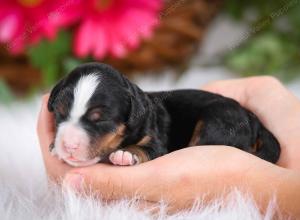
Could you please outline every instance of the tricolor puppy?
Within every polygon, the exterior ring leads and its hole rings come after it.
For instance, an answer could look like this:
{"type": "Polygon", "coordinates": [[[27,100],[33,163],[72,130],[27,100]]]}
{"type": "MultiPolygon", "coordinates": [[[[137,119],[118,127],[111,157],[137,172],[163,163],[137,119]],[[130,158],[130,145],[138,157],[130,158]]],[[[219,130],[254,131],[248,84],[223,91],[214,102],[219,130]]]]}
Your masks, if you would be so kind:
{"type": "Polygon", "coordinates": [[[56,130],[56,136],[54,142],[51,146],[51,151],[67,163],[74,166],[88,166],[108,159],[114,165],[133,165],[157,158],[169,152],[186,147],[200,145],[224,145],[233,146],[271,162],[276,162],[280,154],[280,146],[272,134],[261,124],[256,116],[239,105],[236,101],[219,95],[197,90],[180,90],[165,92],[144,92],[113,68],[105,64],[89,63],[78,67],[54,87],[49,98],[48,109],[55,114],[56,130]]]}

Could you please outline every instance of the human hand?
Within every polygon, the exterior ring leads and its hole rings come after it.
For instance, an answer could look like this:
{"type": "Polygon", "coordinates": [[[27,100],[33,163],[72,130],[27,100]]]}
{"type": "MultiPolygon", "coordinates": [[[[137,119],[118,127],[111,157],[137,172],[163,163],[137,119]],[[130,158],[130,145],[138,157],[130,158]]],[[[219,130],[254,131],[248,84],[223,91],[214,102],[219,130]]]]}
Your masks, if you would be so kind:
{"type": "Polygon", "coordinates": [[[300,134],[299,136],[300,128],[300,100],[298,99],[289,91],[276,79],[272,77],[252,77],[250,78],[233,80],[214,82],[203,87],[204,90],[220,94],[227,97],[233,98],[246,108],[255,113],[265,126],[273,133],[280,143],[281,147],[281,154],[278,163],[280,166],[300,171],[300,134]]]}
{"type": "Polygon", "coordinates": [[[98,164],[93,166],[81,168],[73,168],[57,158],[52,156],[49,151],[49,145],[53,142],[55,131],[53,116],[47,109],[48,95],[44,95],[42,106],[38,122],[38,133],[41,149],[44,159],[46,169],[49,177],[59,183],[63,180],[65,185],[70,186],[77,191],[84,191],[91,187],[92,191],[101,195],[102,198],[110,200],[134,196],[137,194],[142,196],[145,201],[152,202],[157,202],[161,199],[171,202],[176,201],[176,207],[181,207],[189,204],[180,197],[187,197],[191,201],[197,191],[197,194],[207,194],[211,185],[214,184],[214,193],[222,193],[224,185],[231,185],[234,178],[238,178],[234,173],[242,173],[237,171],[236,162],[241,162],[251,155],[233,148],[217,146],[187,148],[177,152],[172,153],[152,161],[135,166],[125,167],[114,166],[105,164],[98,164]],[[192,196],[191,192],[194,192],[192,196]]]}
{"type": "Polygon", "coordinates": [[[55,130],[54,119],[53,114],[48,111],[47,105],[49,97],[49,94],[47,94],[43,96],[42,101],[42,105],[38,119],[37,128],[37,132],[41,149],[42,154],[44,161],[45,167],[49,178],[54,181],[59,183],[65,174],[65,173],[69,171],[73,168],[56,157],[52,156],[49,150],[49,147],[52,142],[53,144],[55,134],[55,130]]]}
{"type": "MultiPolygon", "coordinates": [[[[156,159],[154,163],[151,161],[138,166],[128,167],[124,167],[121,169],[117,166],[103,164],[99,164],[91,167],[79,168],[74,168],[60,160],[56,157],[52,156],[49,150],[49,145],[54,141],[55,130],[53,114],[48,111],[47,106],[49,95],[44,95],[42,102],[42,106],[38,121],[37,131],[47,173],[51,180],[58,182],[60,182],[69,171],[69,174],[80,173],[84,173],[95,180],[89,180],[96,185],[97,180],[104,182],[115,182],[108,179],[114,176],[122,178],[121,174],[126,173],[130,175],[126,177],[135,177],[136,178],[141,177],[141,174],[146,174],[145,178],[151,178],[152,173],[155,177],[157,169],[167,169],[167,166],[170,170],[166,173],[174,173],[172,176],[176,174],[173,170],[175,169],[172,166],[178,167],[174,163],[182,164],[183,162],[187,167],[183,168],[191,171],[190,164],[193,162],[189,161],[188,155],[186,151],[190,152],[192,150],[183,150],[181,161],[175,162],[173,155],[162,157],[165,159],[158,159],[162,162],[156,162],[156,159]],[[167,163],[169,157],[170,159],[170,164],[167,163]],[[94,174],[98,172],[98,176],[94,174]],[[129,171],[123,170],[128,169],[129,171]]],[[[221,147],[217,147],[219,158],[223,152],[221,147]]],[[[207,151],[211,151],[212,155],[216,153],[212,146],[207,149],[207,151]]],[[[180,160],[179,153],[175,153],[176,160],[180,160]]],[[[205,147],[201,147],[195,152],[204,151],[205,147]]],[[[234,150],[226,146],[225,151],[229,151],[234,150]]],[[[126,183],[126,178],[125,179],[116,181],[126,183]]],[[[217,157],[213,156],[215,158],[209,161],[222,162],[220,161],[215,161],[217,157]]],[[[205,160],[199,158],[203,164],[205,160]]],[[[205,167],[204,164],[200,167],[205,167]]],[[[135,180],[135,182],[140,183],[140,182],[135,180]]],[[[109,190],[104,190],[109,193],[109,190]]],[[[208,162],[206,166],[209,166],[208,162]]],[[[67,175],[67,180],[69,175],[67,175]]],[[[194,160],[196,160],[195,156],[194,160]]]]}
{"type": "MultiPolygon", "coordinates": [[[[244,188],[248,191],[253,192],[254,196],[261,197],[260,204],[263,208],[269,199],[273,196],[273,192],[277,191],[277,198],[290,198],[290,193],[293,199],[298,191],[299,193],[299,182],[289,180],[292,176],[295,180],[295,174],[287,170],[278,167],[237,149],[223,146],[205,146],[188,148],[177,151],[143,164],[131,167],[120,167],[103,164],[98,164],[93,166],[82,168],[72,168],[50,155],[48,147],[53,140],[55,130],[53,124],[52,114],[48,112],[46,105],[48,97],[44,97],[42,110],[39,118],[38,129],[39,138],[47,170],[50,177],[55,180],[64,179],[65,186],[69,186],[80,192],[91,188],[94,193],[100,194],[102,198],[111,200],[138,195],[148,202],[156,202],[163,199],[171,205],[175,210],[190,206],[198,196],[206,195],[207,201],[225,193],[224,189],[228,189],[232,187],[244,188]],[[278,190],[283,188],[282,185],[288,185],[289,190],[278,190]]],[[[250,93],[240,83],[246,86],[249,80],[255,80],[250,78],[240,82],[232,81],[237,86],[234,90],[233,84],[229,82],[224,83],[229,86],[227,91],[225,86],[218,84],[225,90],[214,91],[236,99],[247,108],[250,102],[250,98],[245,95],[238,96],[238,94],[246,94],[250,93]]],[[[259,111],[254,110],[249,107],[249,109],[256,113],[266,126],[270,129],[270,118],[263,119],[259,111]]],[[[297,100],[290,93],[281,91],[286,99],[294,102],[297,100]]],[[[287,210],[293,208],[288,202],[283,202],[282,209],[287,210]]],[[[209,85],[211,90],[216,88],[215,85],[209,85]]],[[[257,85],[265,83],[252,81],[257,85]]],[[[275,135],[278,138],[277,134],[272,130],[275,135]]],[[[267,81],[272,79],[262,79],[267,81]]],[[[260,104],[264,103],[263,99],[260,104]]]]}
{"type": "Polygon", "coordinates": [[[169,208],[174,211],[191,207],[196,199],[200,198],[205,202],[209,202],[216,198],[220,198],[234,188],[238,189],[245,192],[257,192],[252,196],[259,201],[263,210],[266,207],[278,185],[282,183],[276,180],[279,174],[281,179],[284,179],[283,170],[274,165],[235,148],[224,146],[203,146],[186,148],[145,163],[135,166],[121,167],[104,164],[98,164],[93,166],[81,168],[68,172],[64,181],[64,186],[70,187],[75,191],[81,193],[87,193],[91,192],[100,198],[106,200],[116,200],[124,198],[140,197],[142,204],[156,204],[162,200],[167,203],[169,208]],[[261,185],[262,182],[267,185],[261,185]]]}

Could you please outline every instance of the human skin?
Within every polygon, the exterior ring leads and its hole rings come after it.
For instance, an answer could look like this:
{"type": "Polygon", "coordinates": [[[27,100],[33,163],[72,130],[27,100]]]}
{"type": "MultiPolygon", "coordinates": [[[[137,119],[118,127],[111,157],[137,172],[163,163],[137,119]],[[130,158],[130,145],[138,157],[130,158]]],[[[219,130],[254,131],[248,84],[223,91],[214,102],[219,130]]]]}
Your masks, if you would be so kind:
{"type": "Polygon", "coordinates": [[[270,77],[254,77],[250,78],[218,82],[205,86],[203,89],[233,98],[257,115],[263,123],[277,138],[281,144],[282,152],[277,165],[272,164],[232,147],[224,146],[199,146],[182,149],[151,161],[136,166],[122,167],[105,164],[97,164],[89,167],[79,168],[73,168],[49,154],[48,148],[54,137],[55,131],[52,113],[48,113],[47,106],[48,95],[44,96],[43,103],[38,123],[38,134],[41,148],[48,174],[51,179],[59,182],[63,181],[64,186],[68,186],[79,192],[90,190],[94,193],[98,194],[104,199],[111,200],[138,195],[145,201],[149,203],[156,203],[162,199],[169,204],[170,209],[174,211],[190,207],[198,197],[204,197],[205,201],[210,201],[225,194],[234,187],[251,194],[263,212],[269,201],[275,196],[281,212],[300,219],[300,134],[300,103],[298,99],[282,86],[278,80],[270,77]]]}
{"type": "Polygon", "coordinates": [[[273,133],[280,143],[282,151],[278,163],[278,165],[286,168],[300,171],[300,133],[299,135],[300,127],[300,101],[275,78],[266,76],[264,77],[255,77],[244,79],[230,80],[217,82],[204,86],[204,90],[220,94],[234,99],[240,103],[241,105],[255,113],[265,126],[273,133]]]}

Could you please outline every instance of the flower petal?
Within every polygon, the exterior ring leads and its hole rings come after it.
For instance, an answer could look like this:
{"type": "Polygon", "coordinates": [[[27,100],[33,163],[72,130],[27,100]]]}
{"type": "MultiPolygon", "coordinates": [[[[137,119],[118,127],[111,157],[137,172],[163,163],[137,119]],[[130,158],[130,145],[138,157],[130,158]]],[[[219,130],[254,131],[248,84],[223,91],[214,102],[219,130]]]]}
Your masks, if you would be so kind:
{"type": "Polygon", "coordinates": [[[153,29],[159,22],[158,18],[156,17],[150,12],[133,8],[133,9],[128,10],[124,16],[125,17],[126,16],[128,21],[131,25],[127,28],[135,28],[131,31],[133,31],[143,37],[148,38],[152,35],[153,29]]]}
{"type": "Polygon", "coordinates": [[[11,41],[7,43],[6,47],[8,51],[9,51],[13,54],[19,54],[23,52],[25,45],[25,41],[26,37],[23,33],[23,30],[21,30],[18,32],[20,33],[15,36],[17,37],[14,37],[11,41]]]}
{"type": "Polygon", "coordinates": [[[125,56],[127,53],[126,47],[124,41],[120,38],[119,37],[117,33],[113,33],[111,32],[110,40],[111,40],[110,50],[113,57],[121,58],[125,56]]]}
{"type": "Polygon", "coordinates": [[[94,45],[93,44],[93,39],[95,27],[93,21],[91,20],[87,20],[81,24],[76,34],[75,33],[74,48],[75,54],[80,57],[84,57],[87,56],[92,49],[94,45]]]}
{"type": "Polygon", "coordinates": [[[161,0],[126,0],[128,1],[127,5],[128,4],[134,5],[137,9],[137,7],[142,9],[146,9],[152,11],[157,11],[161,10],[163,5],[163,1],[161,0]]]}
{"type": "Polygon", "coordinates": [[[96,59],[100,60],[104,58],[107,53],[108,49],[109,40],[108,36],[109,37],[107,33],[108,33],[104,25],[100,25],[99,22],[97,27],[95,27],[95,32],[93,42],[94,46],[94,50],[93,54],[96,59]]]}
{"type": "Polygon", "coordinates": [[[127,16],[123,16],[123,18],[119,20],[118,27],[118,32],[120,36],[119,37],[131,48],[137,48],[139,45],[140,39],[139,32],[136,27],[136,25],[131,23],[130,19],[129,17],[129,20],[127,16]]]}
{"type": "Polygon", "coordinates": [[[14,14],[10,14],[0,21],[0,42],[7,42],[11,40],[16,34],[20,26],[20,21],[18,18],[18,16],[14,14]]]}

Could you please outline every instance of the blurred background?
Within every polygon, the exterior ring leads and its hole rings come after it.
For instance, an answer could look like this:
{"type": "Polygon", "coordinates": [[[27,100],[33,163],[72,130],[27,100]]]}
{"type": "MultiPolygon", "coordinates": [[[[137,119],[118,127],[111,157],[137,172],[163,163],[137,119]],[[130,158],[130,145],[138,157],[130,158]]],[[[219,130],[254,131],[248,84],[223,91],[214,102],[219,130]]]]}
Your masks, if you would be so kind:
{"type": "Polygon", "coordinates": [[[244,77],[254,75],[273,75],[281,79],[300,98],[300,0],[283,1],[255,0],[251,1],[241,0],[55,0],[0,0],[0,106],[6,105],[16,100],[27,100],[50,89],[55,83],[72,69],[81,63],[93,61],[109,63],[146,90],[158,90],[178,88],[196,88],[205,83],[215,80],[244,77]]]}

